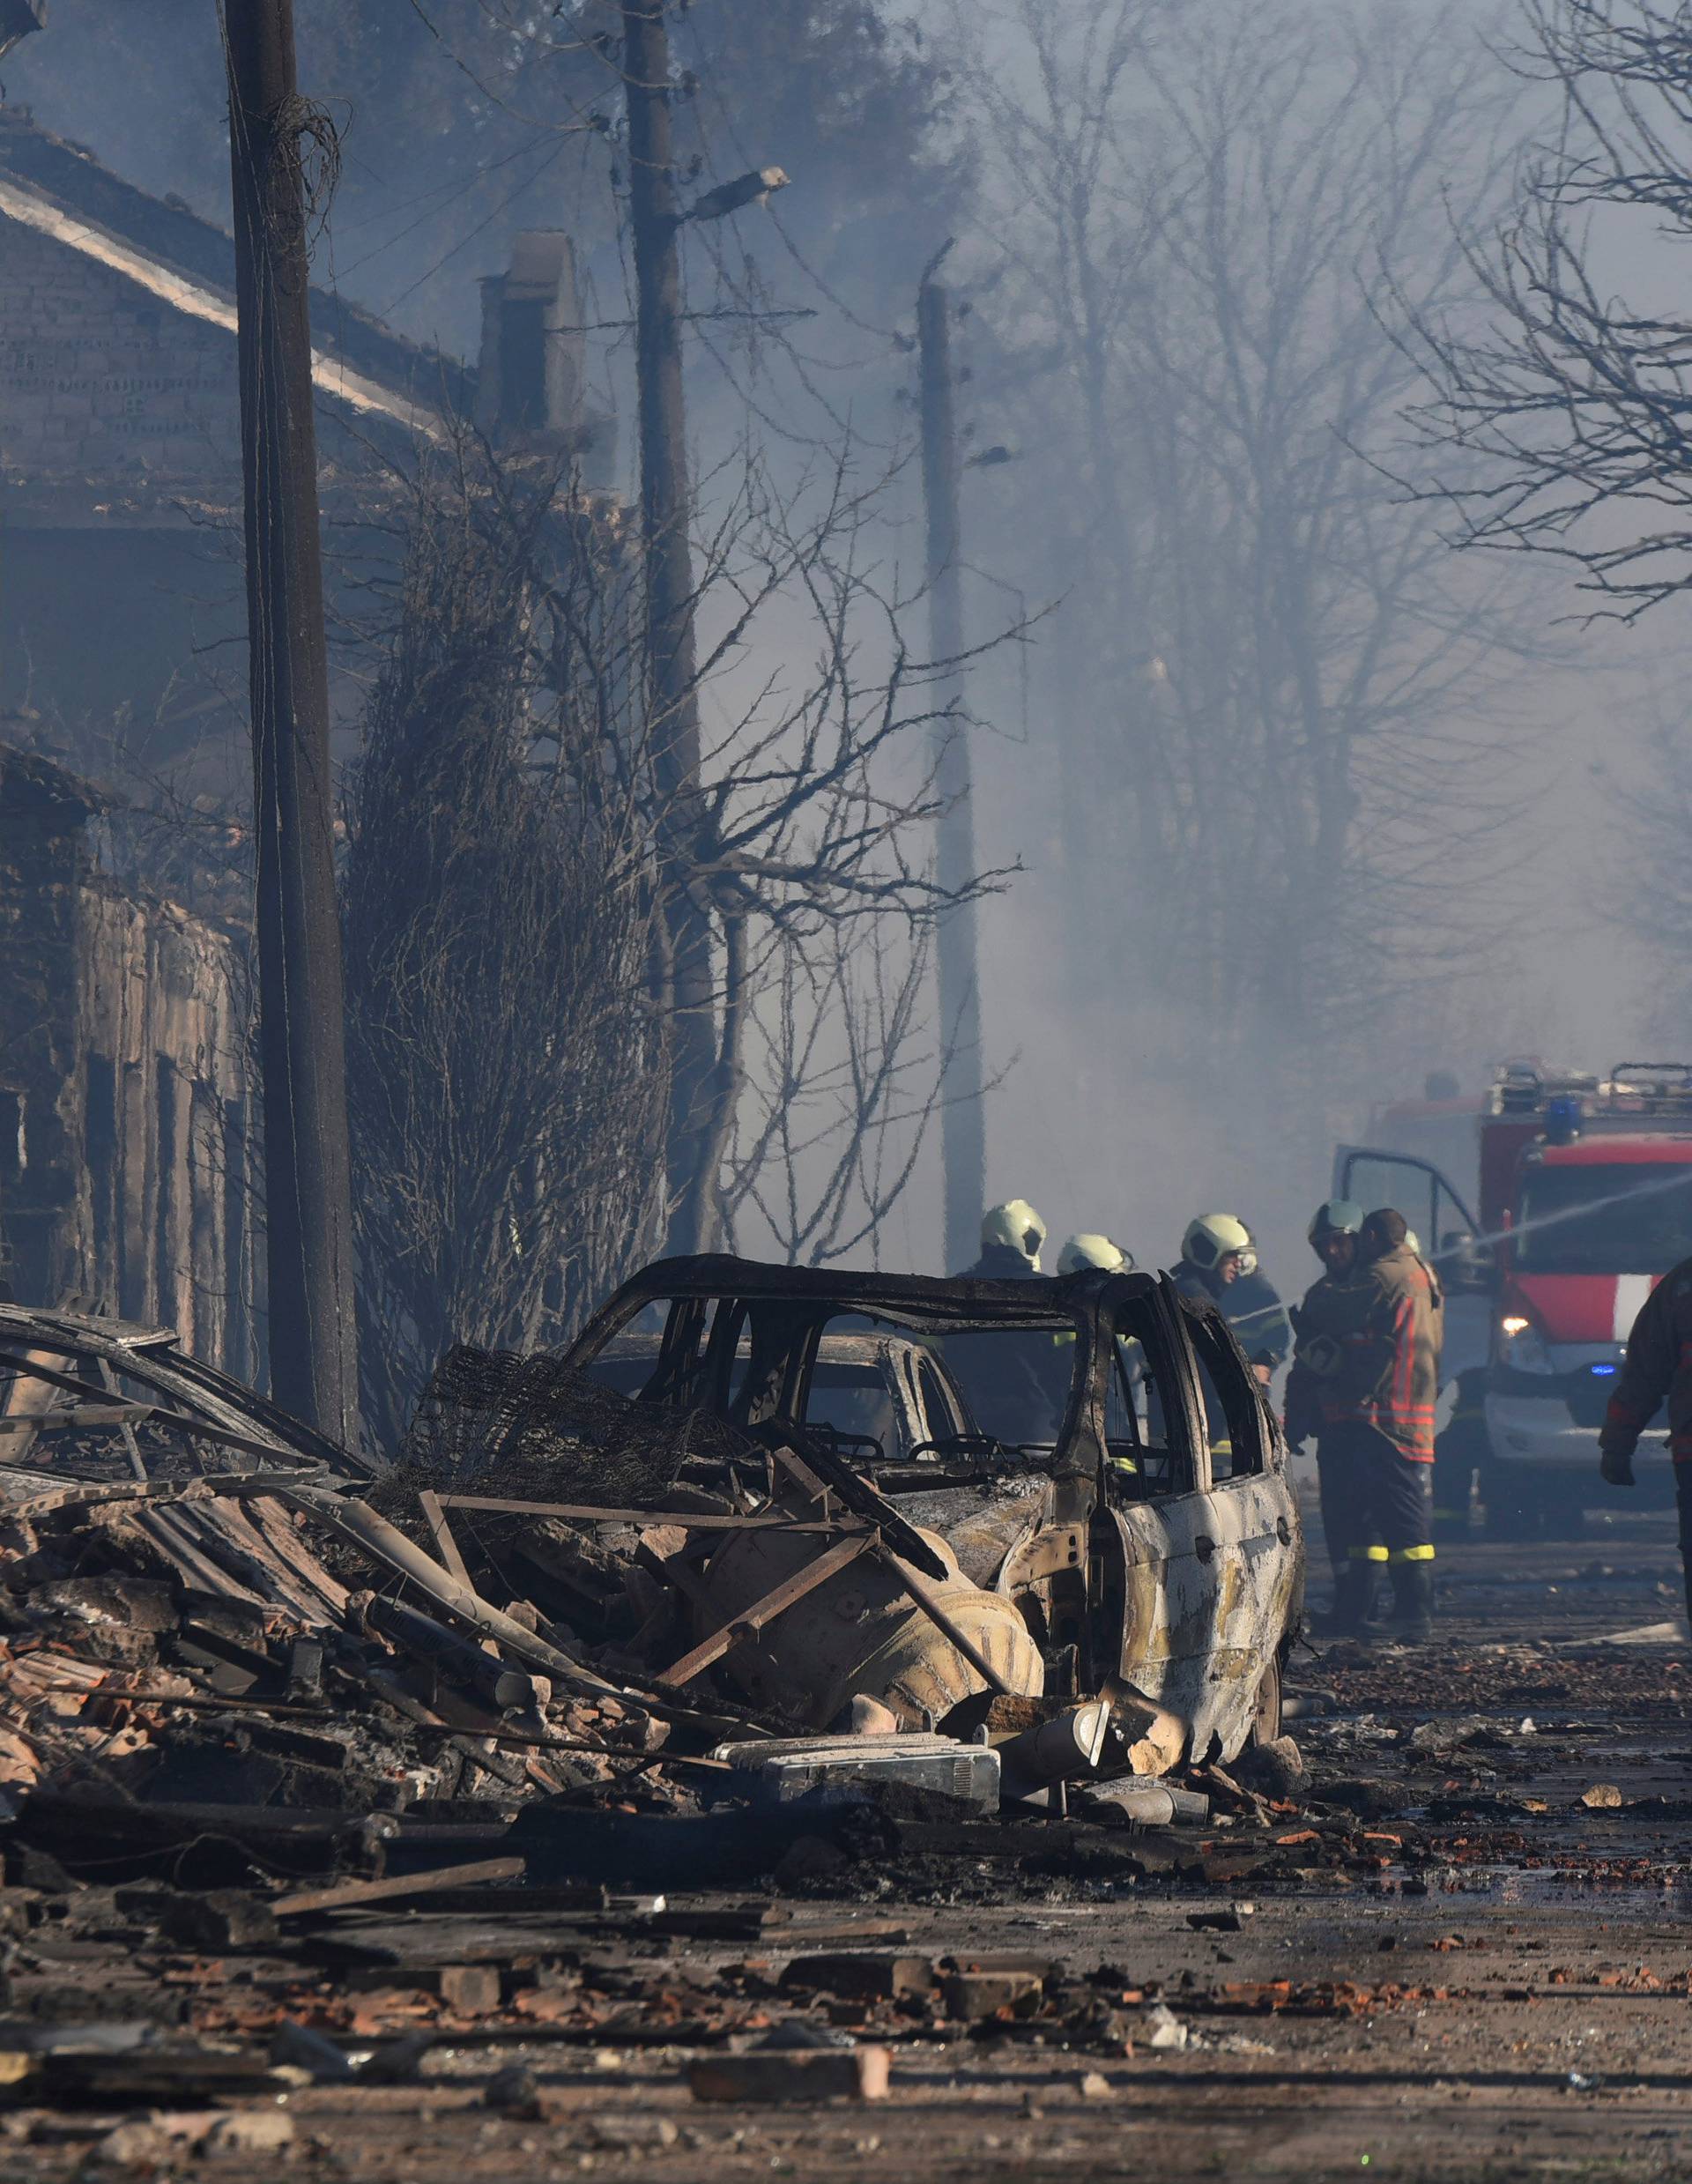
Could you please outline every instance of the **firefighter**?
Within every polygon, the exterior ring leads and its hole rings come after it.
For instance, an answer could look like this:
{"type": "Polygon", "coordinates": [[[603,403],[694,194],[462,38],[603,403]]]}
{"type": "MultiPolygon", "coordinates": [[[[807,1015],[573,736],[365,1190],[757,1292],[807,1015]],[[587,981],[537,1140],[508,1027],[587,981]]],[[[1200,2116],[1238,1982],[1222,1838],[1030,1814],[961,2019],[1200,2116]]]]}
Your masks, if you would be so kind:
{"type": "MultiPolygon", "coordinates": [[[[1054,1438],[1063,1413],[1071,1372],[1069,1361],[1055,1359],[1052,1337],[1043,1332],[1009,1328],[949,1333],[944,1340],[945,1355],[962,1388],[974,1419],[986,1433],[1007,1446],[1042,1445],[1054,1438]]],[[[982,1221],[980,1257],[960,1278],[1024,1281],[1040,1276],[1040,1252],[1047,1234],[1046,1225],[1028,1200],[1013,1200],[988,1208],[982,1221]]]]}
{"type": "Polygon", "coordinates": [[[1223,1213],[1198,1215],[1189,1223],[1183,1238],[1182,1257],[1171,1272],[1172,1282],[1185,1296],[1213,1302],[1236,1334],[1261,1384],[1268,1384],[1276,1365],[1291,1348],[1291,1329],[1278,1295],[1257,1270],[1255,1246],[1249,1229],[1236,1217],[1223,1213]],[[1265,1307],[1265,1293],[1272,1304],[1265,1307]]]}
{"type": "Polygon", "coordinates": [[[1318,1626],[1332,1632],[1362,1631],[1373,1613],[1377,1567],[1385,1562],[1386,1548],[1354,1530],[1356,1497],[1340,1444],[1323,1426],[1323,1397],[1325,1385],[1340,1366],[1343,1342],[1357,1313],[1358,1294],[1354,1283],[1363,1210],[1353,1202],[1335,1200],[1318,1207],[1307,1231],[1309,1243],[1326,1268],[1292,1314],[1296,1341],[1285,1399],[1284,1423],[1289,1448],[1300,1452],[1309,1437],[1316,1437],[1320,1512],[1333,1576],[1332,1605],[1318,1626]]]}
{"type": "Polygon", "coordinates": [[[1134,1266],[1133,1255],[1117,1245],[1107,1235],[1083,1231],[1068,1237],[1058,1253],[1057,1270],[1060,1276],[1088,1269],[1117,1273],[1132,1272],[1134,1266]]]}
{"type": "Polygon", "coordinates": [[[1040,1274],[1040,1252],[1047,1234],[1046,1225],[1029,1202],[1018,1199],[991,1207],[983,1215],[981,1229],[981,1256],[976,1263],[962,1270],[961,1279],[1029,1279],[1040,1274]]]}
{"type": "Polygon", "coordinates": [[[1443,1300],[1436,1278],[1409,1246],[1403,1215],[1388,1207],[1367,1215],[1358,1234],[1354,1311],[1347,1312],[1336,1371],[1325,1380],[1322,1399],[1321,1441],[1345,1468],[1354,1498],[1343,1522],[1352,1541],[1361,1537],[1384,1544],[1394,1589],[1391,1628],[1412,1641],[1426,1637],[1432,1625],[1434,1595],[1431,1488],[1443,1300]]]}
{"type": "Polygon", "coordinates": [[[1692,1617],[1692,1258],[1674,1266],[1652,1290],[1635,1319],[1628,1338],[1624,1367],[1609,1401],[1599,1437],[1601,1476],[1612,1486],[1634,1486],[1633,1455],[1640,1435],[1667,1399],[1668,1452],[1673,1462],[1681,1549],[1687,1590],[1688,1616],[1692,1617]]]}
{"type": "Polygon", "coordinates": [[[1228,1214],[1211,1214],[1196,1216],[1188,1225],[1182,1240],[1182,1256],[1170,1272],[1174,1285],[1186,1296],[1221,1304],[1223,1291],[1238,1279],[1243,1258],[1252,1250],[1250,1235],[1244,1224],[1228,1214]]]}

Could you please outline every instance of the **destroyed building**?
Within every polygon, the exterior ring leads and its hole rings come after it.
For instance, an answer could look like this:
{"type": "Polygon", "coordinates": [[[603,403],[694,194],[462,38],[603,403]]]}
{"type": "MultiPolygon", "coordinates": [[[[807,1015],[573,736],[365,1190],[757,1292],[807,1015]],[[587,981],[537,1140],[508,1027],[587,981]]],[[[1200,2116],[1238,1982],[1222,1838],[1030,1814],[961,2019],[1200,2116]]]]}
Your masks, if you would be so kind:
{"type": "Polygon", "coordinates": [[[100,870],[95,841],[105,802],[99,790],[47,758],[0,744],[0,1231],[13,1292],[174,1326],[197,1354],[247,1378],[261,1368],[255,1322],[263,1271],[254,1248],[247,1044],[243,1020],[241,944],[179,906],[119,884],[100,870]]]}
{"type": "MultiPolygon", "coordinates": [[[[81,1304],[177,1326],[196,1353],[244,1376],[259,1372],[251,1209],[258,1118],[249,1111],[241,989],[242,893],[209,905],[189,873],[144,872],[138,888],[101,875],[95,842],[105,791],[167,779],[175,792],[243,812],[249,796],[234,272],[231,237],[175,200],[152,198],[13,108],[0,107],[0,732],[1,1017],[8,1034],[0,1083],[0,1232],[15,1293],[33,1302],[81,1304]]],[[[551,231],[517,236],[508,270],[484,280],[482,350],[475,370],[404,338],[333,292],[312,295],[322,499],[331,633],[352,635],[396,551],[394,472],[459,415],[507,455],[580,464],[590,486],[604,483],[612,427],[587,401],[585,346],[569,238],[551,231]]],[[[332,667],[331,702],[344,739],[354,720],[363,686],[332,667]]]]}
{"type": "MultiPolygon", "coordinates": [[[[181,766],[216,747],[238,752],[244,702],[239,410],[233,241],[177,200],[152,198],[14,108],[0,108],[0,706],[47,718],[82,767],[98,772],[119,737],[152,766],[181,766]],[[100,642],[87,642],[93,605],[100,642]]],[[[311,297],[330,626],[356,620],[360,591],[394,548],[382,516],[392,499],[386,465],[438,432],[443,413],[470,418],[495,443],[580,457],[588,484],[604,484],[611,424],[586,401],[584,341],[568,237],[550,232],[516,237],[510,270],[486,281],[479,371],[405,339],[333,291],[311,297]]],[[[356,697],[342,689],[338,711],[350,717],[356,697]]]]}

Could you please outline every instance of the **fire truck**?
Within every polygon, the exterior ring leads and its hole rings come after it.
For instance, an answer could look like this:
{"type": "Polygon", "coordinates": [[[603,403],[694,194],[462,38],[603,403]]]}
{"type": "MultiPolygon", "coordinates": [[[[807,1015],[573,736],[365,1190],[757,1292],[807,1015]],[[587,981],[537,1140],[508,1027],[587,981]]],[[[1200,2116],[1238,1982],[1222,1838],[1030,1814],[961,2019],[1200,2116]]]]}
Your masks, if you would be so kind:
{"type": "MultiPolygon", "coordinates": [[[[1429,1097],[1376,1110],[1366,1144],[1336,1148],[1333,1192],[1364,1207],[1396,1206],[1416,1232],[1448,1295],[1444,1379],[1454,1401],[1440,1438],[1435,1502],[1465,1523],[1476,1489],[1494,1537],[1578,1532],[1586,1508],[1619,1505],[1620,1497],[1599,1479],[1597,1437],[1635,1316],[1657,1281],[1692,1251],[1692,1065],[1619,1063],[1604,1077],[1562,1072],[1521,1059],[1501,1065],[1485,1094],[1466,1101],[1449,1081],[1429,1081],[1429,1097]]],[[[1631,1505],[1672,1502],[1672,1471],[1667,1463],[1642,1462],[1631,1505]]]]}

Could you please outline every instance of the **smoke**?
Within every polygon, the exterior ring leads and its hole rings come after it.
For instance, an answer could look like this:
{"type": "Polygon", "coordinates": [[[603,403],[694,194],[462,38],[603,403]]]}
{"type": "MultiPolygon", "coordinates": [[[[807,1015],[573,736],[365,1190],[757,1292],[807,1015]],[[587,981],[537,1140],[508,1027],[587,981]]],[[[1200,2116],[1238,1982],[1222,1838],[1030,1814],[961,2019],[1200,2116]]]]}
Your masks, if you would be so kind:
{"type": "MultiPolygon", "coordinates": [[[[1235,0],[929,4],[877,78],[861,43],[816,46],[818,80],[761,93],[725,6],[700,6],[694,66],[705,86],[684,123],[706,182],[776,159],[795,179],[774,206],[686,236],[694,440],[705,490],[740,435],[755,436],[785,493],[847,432],[889,479],[872,551],[889,596],[917,591],[920,543],[909,345],[919,268],[948,232],[966,321],[969,448],[1006,445],[1016,461],[965,473],[970,637],[1051,611],[970,681],[979,858],[1022,873],[980,910],[990,1095],[987,1198],[1030,1198],[1052,1231],[1105,1230],[1147,1266],[1169,1263],[1194,1213],[1226,1209],[1250,1222],[1283,1288],[1315,1273],[1302,1237],[1336,1140],[1362,1138],[1371,1103],[1414,1093],[1430,1067],[1452,1067],[1470,1089],[1505,1051],[1599,1067],[1662,1024],[1660,964],[1595,908],[1629,872],[1627,839],[1593,750],[1625,772],[1664,671],[1659,639],[1559,625],[1572,599],[1557,580],[1493,588],[1493,571],[1441,560],[1429,524],[1404,628],[1374,697],[1379,717],[1344,790],[1350,893],[1312,895],[1330,851],[1276,800],[1304,763],[1290,691],[1305,665],[1274,648],[1296,619],[1288,573],[1326,590],[1310,627],[1328,648],[1324,719],[1347,702],[1340,668],[1370,642],[1354,568],[1399,539],[1391,481],[1338,452],[1359,420],[1324,395],[1295,416],[1265,396],[1260,442],[1209,397],[1223,380],[1216,299],[1229,271],[1251,310],[1295,299],[1250,288],[1260,265],[1201,266],[1180,204],[1152,189],[1156,167],[1184,172],[1181,133],[1237,99],[1237,188],[1220,210],[1249,236],[1251,188],[1295,192],[1329,256],[1312,343],[1340,325],[1366,356],[1369,312],[1391,316],[1380,264],[1421,296],[1460,278],[1442,206],[1497,221],[1508,212],[1507,146],[1537,124],[1485,36],[1509,11],[1302,0],[1274,21],[1324,56],[1288,93],[1306,127],[1274,136],[1252,91],[1286,42],[1235,0]],[[1460,125],[1430,138],[1418,212],[1395,230],[1317,125],[1360,38],[1382,112],[1426,114],[1431,91],[1390,72],[1438,24],[1460,125]],[[1054,159],[1090,160],[1096,293],[1058,282],[1037,220],[1054,159]],[[1245,539],[1248,516],[1327,461],[1353,501],[1321,531],[1290,509],[1281,558],[1245,539]],[[1042,52],[1102,94],[1043,118],[1042,52]],[[843,53],[865,87],[854,106],[820,97],[843,53]],[[1148,432],[1142,403],[1176,385],[1196,390],[1148,432]],[[1300,435],[1302,472],[1275,465],[1274,431],[1300,435]],[[1480,612],[1505,625],[1480,643],[1462,625],[1480,612]],[[1206,48],[1236,56],[1236,74],[1199,67],[1206,48]],[[1119,142],[1087,136],[1117,115],[1119,142]]],[[[332,108],[355,66],[369,90],[344,104],[348,171],[315,272],[411,332],[474,353],[477,277],[501,267],[516,228],[568,227],[587,266],[596,374],[631,415],[627,273],[612,142],[520,127],[518,95],[593,101],[592,84],[542,54],[486,91],[465,72],[498,10],[445,10],[446,40],[356,10],[301,7],[302,80],[332,108]]],[[[140,186],[226,221],[220,56],[204,0],[56,0],[49,29],[8,57],[7,93],[140,186]]],[[[756,648],[729,661],[715,715],[737,718],[752,692],[811,674],[804,616],[775,613],[756,648]]],[[[940,1200],[934,1137],[881,1242],[883,1263],[940,1267],[940,1200]]],[[[1621,232],[1611,246],[1616,286],[1663,278],[1662,246],[1621,232]]],[[[1371,460],[1391,464],[1393,395],[1364,419],[1371,460]]]]}

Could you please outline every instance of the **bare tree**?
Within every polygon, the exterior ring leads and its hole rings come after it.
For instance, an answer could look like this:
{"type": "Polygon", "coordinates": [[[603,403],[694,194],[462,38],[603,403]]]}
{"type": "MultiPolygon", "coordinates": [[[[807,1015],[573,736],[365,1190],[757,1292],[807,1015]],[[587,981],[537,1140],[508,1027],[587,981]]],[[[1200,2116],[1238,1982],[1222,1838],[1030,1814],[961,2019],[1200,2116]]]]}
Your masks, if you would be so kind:
{"type": "Polygon", "coordinates": [[[404,581],[348,796],[344,893],[368,1410],[379,1434],[394,1430],[434,1360],[452,1340],[525,1348],[557,1342],[668,1226],[662,1156],[677,1008],[669,980],[667,888],[685,884],[712,933],[714,1052],[696,1229],[820,1259],[868,1242],[909,1182],[938,1096],[940,1061],[924,1007],[930,929],[949,902],[929,867],[935,795],[925,766],[941,669],[909,655],[901,635],[909,603],[887,590],[871,546],[885,474],[859,484],[850,451],[823,462],[797,494],[779,494],[757,455],[743,449],[725,472],[698,559],[702,791],[675,798],[655,756],[640,663],[639,563],[622,511],[459,435],[450,457],[426,462],[414,495],[404,581]]]}
{"type": "Polygon", "coordinates": [[[611,673],[620,544],[600,516],[538,479],[481,460],[462,439],[454,462],[427,464],[417,488],[396,627],[373,692],[348,797],[343,891],[367,1422],[390,1445],[434,1361],[453,1341],[528,1349],[554,1342],[650,1248],[659,1215],[668,1029],[649,999],[657,928],[649,843],[606,759],[628,734],[611,673]]]}
{"type": "Polygon", "coordinates": [[[702,635],[695,677],[703,722],[702,795],[670,802],[637,753],[630,764],[630,792],[651,798],[649,827],[684,846],[677,861],[710,919],[716,973],[716,1059],[692,1231],[708,1241],[768,1222],[769,1241],[790,1258],[839,1256],[868,1242],[911,1177],[923,1135],[937,1108],[943,1054],[926,1008],[926,970],[933,922],[943,910],[1002,882],[1002,873],[943,888],[932,870],[932,828],[940,806],[931,769],[932,730],[948,716],[950,667],[911,649],[905,627],[920,598],[902,596],[879,553],[894,471],[861,463],[850,441],[819,452],[809,473],[783,489],[760,452],[744,446],[709,488],[709,527],[697,547],[696,613],[702,635]]]}
{"type": "Polygon", "coordinates": [[[722,1194],[725,1229],[731,1243],[757,1221],[789,1263],[826,1264],[869,1250],[879,1262],[882,1227],[911,1180],[941,1106],[944,1056],[935,1043],[929,985],[931,952],[926,928],[860,932],[839,925],[827,928],[811,947],[783,944],[749,1035],[751,1045],[722,1194]]]}
{"type": "Polygon", "coordinates": [[[1482,308],[1454,318],[1424,309],[1410,314],[1416,352],[1437,390],[1416,414],[1423,447],[1444,457],[1444,488],[1466,545],[1538,552],[1572,566],[1579,586],[1599,596],[1599,612],[1631,620],[1692,584],[1692,319],[1614,295],[1609,286],[1617,240],[1626,234],[1657,248],[1692,235],[1692,10],[1638,0],[1523,0],[1524,41],[1514,56],[1520,72],[1555,88],[1555,123],[1523,167],[1514,218],[1491,245],[1469,251],[1482,308]]]}
{"type": "Polygon", "coordinates": [[[1250,1073],[1253,1096],[1277,1103],[1265,1060],[1285,1057],[1287,1103],[1307,1108],[1310,1075],[1361,1063],[1410,976],[1443,975],[1476,934],[1455,916],[1503,807],[1499,688],[1514,669],[1503,595],[1449,553],[1436,509],[1408,498],[1378,463],[1418,385],[1416,368],[1381,320],[1381,297],[1392,284],[1432,307],[1469,287],[1462,237],[1497,184],[1500,101],[1469,11],[1343,11],[1300,0],[1270,9],[1217,0],[1182,11],[1106,0],[1068,11],[1018,0],[998,10],[975,71],[993,202],[982,313],[1002,334],[981,375],[1008,437],[1035,389],[1050,389],[1064,483],[1028,448],[1026,521],[1057,507],[1069,637],[1059,695],[1072,953],[1090,965],[1100,930],[1118,932],[1140,998],[1184,1014],[1184,1073],[1250,1073]]]}

